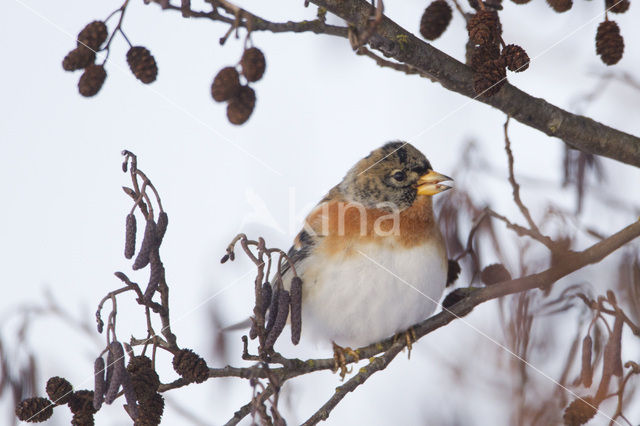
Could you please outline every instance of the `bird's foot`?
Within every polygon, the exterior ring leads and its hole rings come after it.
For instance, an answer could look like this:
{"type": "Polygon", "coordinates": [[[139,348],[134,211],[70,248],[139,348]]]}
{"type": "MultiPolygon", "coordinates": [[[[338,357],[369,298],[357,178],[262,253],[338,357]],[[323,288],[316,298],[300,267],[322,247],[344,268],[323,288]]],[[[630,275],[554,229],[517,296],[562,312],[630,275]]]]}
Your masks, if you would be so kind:
{"type": "Polygon", "coordinates": [[[340,369],[340,374],[341,380],[344,380],[344,377],[352,372],[352,369],[348,369],[346,366],[346,355],[351,355],[357,363],[360,359],[358,353],[349,347],[342,347],[338,345],[333,341],[334,361],[334,367],[332,371],[335,373],[340,369]]]}
{"type": "Polygon", "coordinates": [[[404,339],[405,341],[406,346],[408,350],[408,359],[410,359],[411,352],[413,343],[417,342],[417,337],[415,332],[413,328],[410,328],[404,332],[396,334],[394,337],[394,343],[400,338],[404,339]]]}

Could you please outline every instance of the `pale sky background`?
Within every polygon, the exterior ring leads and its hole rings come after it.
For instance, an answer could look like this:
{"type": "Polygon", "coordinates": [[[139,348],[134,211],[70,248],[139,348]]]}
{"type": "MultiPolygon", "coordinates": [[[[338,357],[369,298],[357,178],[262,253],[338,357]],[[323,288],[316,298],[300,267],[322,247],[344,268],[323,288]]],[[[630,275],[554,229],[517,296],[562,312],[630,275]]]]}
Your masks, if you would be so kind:
{"type": "MultiPolygon", "coordinates": [[[[489,172],[473,171],[455,183],[472,189],[479,200],[490,200],[498,210],[521,222],[511,202],[503,144],[504,113],[445,90],[427,80],[379,68],[368,58],[355,56],[346,40],[323,35],[254,33],[252,40],[267,56],[266,76],[254,85],[258,106],[246,125],[239,127],[227,123],[224,105],[211,101],[210,82],[220,68],[237,63],[242,51],[242,40],[230,39],[222,48],[217,42],[228,26],[206,20],[185,21],[180,14],[132,0],[123,27],[131,42],[149,47],[159,65],[158,81],[146,87],[131,75],[125,61],[126,43],[117,35],[107,67],[108,80],[96,98],[84,99],[77,93],[78,73],[63,72],[60,62],[75,45],[75,34],[90,20],[103,19],[121,4],[116,1],[76,0],[57,2],[38,0],[7,0],[0,20],[0,52],[5,61],[0,74],[0,201],[0,257],[4,291],[0,303],[2,342],[13,340],[19,321],[9,314],[25,304],[44,304],[46,288],[72,316],[93,325],[93,314],[100,297],[120,285],[113,271],[131,271],[123,256],[124,218],[131,205],[120,187],[130,182],[120,169],[122,148],[138,154],[140,167],[158,187],[171,222],[161,251],[171,289],[172,326],[181,346],[195,349],[211,366],[240,365],[240,334],[231,336],[229,361],[213,358],[209,314],[214,309],[230,324],[250,314],[252,284],[251,265],[243,259],[223,266],[218,263],[229,240],[240,230],[252,237],[265,236],[269,245],[288,248],[306,212],[359,159],[388,140],[407,140],[426,153],[435,169],[450,176],[463,147],[473,138],[489,172]]],[[[621,27],[626,46],[622,61],[608,68],[595,56],[594,38],[603,2],[577,0],[569,13],[556,14],[540,0],[521,7],[506,0],[501,16],[505,42],[523,45],[533,60],[528,72],[508,75],[509,81],[530,94],[639,136],[640,92],[616,81],[590,106],[575,101],[598,85],[598,76],[610,70],[637,74],[640,62],[640,5],[633,3],[628,14],[613,17],[621,27]]],[[[404,354],[342,402],[332,413],[328,424],[438,424],[457,416],[462,424],[508,425],[507,402],[487,389],[481,378],[463,389],[452,381],[445,359],[474,374],[500,350],[470,354],[484,337],[460,321],[417,342],[409,362],[404,354]]],[[[523,178],[523,196],[537,216],[548,200],[572,209],[574,192],[560,188],[562,142],[512,121],[510,133],[518,172],[523,178]]],[[[92,340],[62,321],[48,317],[34,320],[29,339],[40,361],[40,393],[48,376],[66,376],[78,388],[93,388],[92,362],[103,346],[102,335],[92,340]]],[[[221,425],[252,396],[246,380],[215,380],[168,393],[171,401],[185,405],[205,425],[221,425]]],[[[283,405],[291,424],[304,420],[328,398],[339,383],[338,377],[325,371],[294,381],[290,407],[283,405]]],[[[640,170],[604,160],[608,181],[594,183],[597,189],[639,206],[640,170]]],[[[303,1],[252,1],[241,4],[251,11],[273,21],[315,19],[316,7],[303,8],[303,1]]],[[[634,213],[587,201],[584,220],[608,234],[635,220],[634,213]]],[[[416,33],[425,1],[386,1],[386,15],[416,33]]],[[[119,305],[118,332],[124,342],[132,334],[143,337],[143,311],[124,297],[119,305]]],[[[450,27],[433,45],[462,60],[466,35],[463,19],[456,12],[450,27]]],[[[491,301],[465,319],[499,342],[504,337],[494,321],[497,304],[491,301]]],[[[97,425],[129,425],[119,402],[98,412],[97,425]]],[[[285,344],[280,351],[302,357],[331,355],[308,344],[294,349],[285,344]]],[[[168,404],[164,424],[190,423],[168,404]]],[[[598,289],[607,287],[597,280],[607,276],[594,267],[583,273],[598,289]]],[[[163,382],[176,378],[167,357],[159,362],[163,382]]],[[[50,424],[68,424],[68,409],[57,409],[50,424]]],[[[638,404],[627,413],[633,421],[640,421],[638,404]]],[[[558,366],[540,365],[540,369],[554,377],[558,366]]],[[[23,359],[24,351],[13,346],[12,358],[23,359]]],[[[4,395],[0,405],[4,417],[9,395],[4,395]]],[[[637,346],[623,348],[638,359],[637,346]]],[[[129,275],[144,282],[146,272],[129,275]]],[[[608,424],[603,417],[590,424],[608,424]]],[[[194,0],[194,8],[207,7],[194,0]]]]}

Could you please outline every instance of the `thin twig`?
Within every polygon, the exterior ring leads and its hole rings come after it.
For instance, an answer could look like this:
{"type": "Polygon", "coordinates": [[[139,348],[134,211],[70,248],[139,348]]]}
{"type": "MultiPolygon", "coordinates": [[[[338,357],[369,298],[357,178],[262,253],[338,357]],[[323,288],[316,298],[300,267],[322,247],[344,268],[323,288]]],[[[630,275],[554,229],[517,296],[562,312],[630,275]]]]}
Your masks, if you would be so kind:
{"type": "Polygon", "coordinates": [[[514,200],[516,204],[525,218],[531,230],[545,240],[551,241],[548,237],[544,237],[535,223],[532,218],[528,208],[523,203],[520,196],[520,187],[515,178],[514,171],[514,159],[511,147],[511,143],[508,134],[508,127],[510,119],[508,114],[504,126],[505,150],[507,154],[508,161],[509,181],[512,187],[514,200]]]}
{"type": "MultiPolygon", "coordinates": [[[[237,22],[237,26],[247,28],[251,20],[251,31],[267,31],[275,33],[282,33],[291,32],[295,33],[310,32],[317,34],[323,34],[347,38],[347,27],[342,26],[330,25],[319,19],[309,21],[293,22],[295,21],[279,22],[272,22],[264,19],[242,8],[242,15],[246,18],[237,22]]],[[[235,15],[229,16],[220,15],[216,10],[210,12],[198,11],[190,9],[189,13],[191,18],[202,18],[225,23],[232,25],[235,21],[235,15]]],[[[178,11],[182,13],[182,8],[172,5],[168,5],[167,10],[178,11]]],[[[161,4],[163,0],[150,0],[154,3],[161,4]]],[[[231,4],[227,1],[226,4],[231,4]]]]}

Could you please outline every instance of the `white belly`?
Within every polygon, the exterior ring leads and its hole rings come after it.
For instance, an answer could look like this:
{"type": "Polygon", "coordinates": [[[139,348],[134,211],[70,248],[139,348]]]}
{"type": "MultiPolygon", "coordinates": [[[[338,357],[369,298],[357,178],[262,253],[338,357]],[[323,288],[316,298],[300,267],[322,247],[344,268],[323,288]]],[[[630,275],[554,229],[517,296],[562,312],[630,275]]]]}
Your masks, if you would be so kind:
{"type": "Polygon", "coordinates": [[[357,245],[353,254],[345,258],[338,256],[329,257],[317,256],[303,260],[296,268],[303,281],[302,336],[306,340],[310,335],[328,342],[333,341],[342,346],[358,347],[370,344],[403,331],[432,314],[436,308],[445,286],[447,271],[446,252],[431,244],[407,249],[402,247],[390,250],[388,246],[368,243],[357,245]],[[319,257],[326,259],[320,262],[319,257]]]}

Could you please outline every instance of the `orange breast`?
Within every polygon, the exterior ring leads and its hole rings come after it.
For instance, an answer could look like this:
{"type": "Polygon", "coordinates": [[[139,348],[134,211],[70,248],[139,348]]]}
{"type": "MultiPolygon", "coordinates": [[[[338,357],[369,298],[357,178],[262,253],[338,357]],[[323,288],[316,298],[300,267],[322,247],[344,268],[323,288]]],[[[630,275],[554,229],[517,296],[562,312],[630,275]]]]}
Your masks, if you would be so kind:
{"type": "Polygon", "coordinates": [[[412,206],[400,212],[396,212],[379,209],[365,208],[361,205],[340,200],[325,202],[316,207],[307,218],[308,227],[319,235],[323,236],[322,247],[318,247],[329,254],[347,256],[355,253],[355,245],[375,242],[405,248],[410,248],[425,242],[429,238],[441,238],[434,219],[431,196],[418,196],[412,206]]]}

